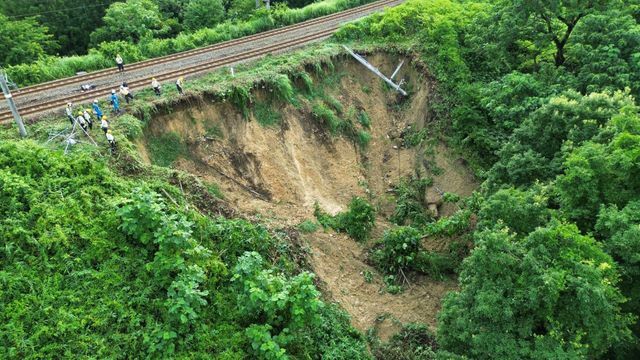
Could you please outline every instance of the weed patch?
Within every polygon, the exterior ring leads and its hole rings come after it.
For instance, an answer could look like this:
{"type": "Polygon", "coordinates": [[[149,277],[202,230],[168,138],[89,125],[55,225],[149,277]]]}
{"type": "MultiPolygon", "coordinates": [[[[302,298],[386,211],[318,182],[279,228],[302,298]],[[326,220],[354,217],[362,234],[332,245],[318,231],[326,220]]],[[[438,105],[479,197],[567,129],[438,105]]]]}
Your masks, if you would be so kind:
{"type": "Polygon", "coordinates": [[[274,110],[271,105],[265,102],[256,102],[253,110],[255,117],[259,124],[265,127],[271,127],[280,125],[282,117],[280,112],[274,110]]]}
{"type": "Polygon", "coordinates": [[[174,132],[169,132],[156,137],[152,137],[148,139],[148,147],[152,163],[159,166],[168,167],[172,165],[179,157],[187,155],[188,153],[186,145],[182,141],[180,135],[174,132]]]}

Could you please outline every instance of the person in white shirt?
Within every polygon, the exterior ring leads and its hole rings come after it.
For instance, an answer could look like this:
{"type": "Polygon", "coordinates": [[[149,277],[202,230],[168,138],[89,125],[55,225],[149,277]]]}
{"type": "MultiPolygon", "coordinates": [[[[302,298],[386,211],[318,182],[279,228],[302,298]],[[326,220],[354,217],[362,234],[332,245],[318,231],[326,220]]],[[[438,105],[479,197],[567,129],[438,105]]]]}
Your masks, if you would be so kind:
{"type": "Polygon", "coordinates": [[[151,85],[157,97],[161,95],[161,86],[159,82],[158,82],[156,78],[152,78],[152,80],[151,85]]]}
{"type": "Polygon", "coordinates": [[[118,69],[119,73],[120,72],[124,71],[124,60],[118,53],[115,59],[118,69]]]}

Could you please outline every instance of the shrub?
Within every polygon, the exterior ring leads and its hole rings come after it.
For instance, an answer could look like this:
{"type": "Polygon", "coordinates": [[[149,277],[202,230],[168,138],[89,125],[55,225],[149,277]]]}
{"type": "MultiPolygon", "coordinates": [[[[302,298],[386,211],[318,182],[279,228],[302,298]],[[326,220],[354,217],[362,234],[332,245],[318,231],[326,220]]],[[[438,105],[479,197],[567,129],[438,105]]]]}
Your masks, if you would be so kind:
{"type": "Polygon", "coordinates": [[[399,275],[400,272],[406,270],[412,270],[415,268],[416,260],[421,249],[421,235],[419,231],[412,227],[399,227],[385,231],[382,241],[382,247],[374,252],[374,261],[379,269],[383,271],[383,273],[393,275],[399,275]]]}
{"type": "Polygon", "coordinates": [[[318,224],[310,220],[306,220],[304,221],[298,225],[298,228],[301,232],[306,233],[311,233],[315,232],[318,228],[318,224]]]}
{"type": "Polygon", "coordinates": [[[417,323],[411,323],[403,326],[399,332],[393,335],[387,343],[382,344],[373,347],[372,351],[375,358],[382,360],[403,360],[407,359],[420,360],[431,360],[436,359],[436,351],[438,347],[435,337],[429,330],[426,325],[417,323]]]}
{"type": "Polygon", "coordinates": [[[396,198],[396,206],[390,220],[397,225],[404,225],[408,223],[417,226],[424,225],[432,221],[432,218],[423,205],[423,200],[426,188],[431,185],[433,180],[429,178],[419,178],[413,177],[409,179],[403,178],[395,188],[396,198]]]}
{"type": "Polygon", "coordinates": [[[312,110],[312,114],[317,118],[321,120],[323,124],[327,126],[330,132],[334,135],[338,132],[341,122],[333,110],[329,109],[323,102],[318,102],[313,105],[312,110]]]}
{"type": "Polygon", "coordinates": [[[370,118],[367,113],[363,110],[358,113],[358,121],[364,128],[369,129],[371,125],[371,121],[370,118]]]}
{"type": "Polygon", "coordinates": [[[365,200],[359,197],[354,197],[351,201],[349,205],[348,211],[340,213],[334,216],[329,215],[321,209],[316,202],[314,214],[321,225],[325,228],[330,227],[339,232],[345,232],[353,239],[357,241],[365,241],[369,239],[370,233],[375,223],[375,209],[365,200]]]}

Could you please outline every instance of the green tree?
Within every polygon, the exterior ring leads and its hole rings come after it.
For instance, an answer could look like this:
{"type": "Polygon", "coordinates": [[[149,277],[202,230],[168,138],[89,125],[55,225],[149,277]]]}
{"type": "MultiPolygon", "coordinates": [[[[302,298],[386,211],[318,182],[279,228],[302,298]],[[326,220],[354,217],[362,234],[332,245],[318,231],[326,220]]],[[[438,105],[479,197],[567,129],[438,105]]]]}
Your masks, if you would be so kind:
{"type": "Polygon", "coordinates": [[[547,227],[538,229],[522,240],[516,239],[505,230],[487,230],[476,234],[476,246],[473,252],[464,262],[460,276],[461,290],[446,296],[439,318],[438,342],[444,349],[476,359],[538,359],[561,358],[594,358],[604,353],[613,345],[630,337],[629,326],[633,319],[622,313],[620,306],[625,300],[616,287],[618,276],[612,259],[602,251],[594,239],[580,234],[577,227],[553,221],[547,227]]]}
{"type": "Polygon", "coordinates": [[[484,201],[478,215],[480,220],[478,224],[480,228],[492,228],[497,225],[501,227],[505,226],[515,233],[520,236],[525,236],[538,227],[544,226],[551,218],[552,212],[548,207],[549,196],[548,195],[549,189],[541,185],[538,185],[525,191],[513,188],[501,189],[484,201]]]}
{"type": "Polygon", "coordinates": [[[518,186],[531,184],[537,180],[546,181],[561,173],[563,160],[563,145],[575,147],[597,136],[604,125],[624,107],[633,106],[633,98],[623,92],[618,92],[614,94],[602,93],[593,93],[585,96],[573,91],[569,91],[559,96],[552,97],[545,101],[544,105],[529,115],[513,133],[510,139],[498,152],[499,161],[491,169],[488,175],[490,187],[494,188],[502,184],[512,184],[518,186]]]}
{"type": "Polygon", "coordinates": [[[22,19],[26,16],[37,16],[38,22],[49,29],[49,31],[60,46],[59,48],[49,49],[48,54],[54,55],[57,50],[62,55],[78,55],[87,53],[90,38],[89,34],[102,24],[102,19],[108,6],[118,0],[83,1],[73,0],[2,0],[0,4],[0,12],[14,19],[22,19]]]}
{"type": "Polygon", "coordinates": [[[535,42],[541,50],[552,44],[554,49],[554,62],[556,66],[563,66],[566,60],[565,49],[576,26],[587,15],[610,9],[613,1],[607,0],[509,0],[506,10],[515,16],[527,20],[530,24],[534,32],[525,37],[535,42]]]}
{"type": "Polygon", "coordinates": [[[47,28],[40,25],[35,18],[27,18],[22,20],[12,21],[7,17],[0,13],[0,66],[12,65],[16,64],[32,62],[50,52],[58,46],[49,33],[47,28]]]}
{"type": "MultiPolygon", "coordinates": [[[[605,251],[610,254],[619,266],[621,277],[620,289],[629,300],[623,306],[624,310],[640,316],[640,201],[629,202],[622,210],[614,205],[603,207],[600,211],[595,229],[597,237],[602,241],[605,251]]],[[[636,342],[632,349],[621,349],[625,352],[631,353],[640,351],[640,343],[636,342]]],[[[637,338],[640,334],[640,322],[637,318],[633,329],[637,338]]]]}
{"type": "Polygon", "coordinates": [[[192,31],[202,28],[209,28],[214,26],[224,19],[224,10],[222,0],[192,0],[187,5],[185,11],[185,17],[184,24],[186,28],[192,31]]]}
{"type": "Polygon", "coordinates": [[[568,65],[576,75],[580,92],[588,92],[623,89],[631,86],[638,95],[639,88],[636,62],[640,55],[640,26],[626,10],[614,10],[588,16],[576,27],[574,38],[574,44],[567,49],[568,65]]]}
{"type": "Polygon", "coordinates": [[[640,133],[638,129],[640,125],[640,118],[635,108],[628,108],[612,119],[612,123],[602,131],[603,136],[612,131],[618,132],[611,140],[604,143],[588,142],[571,152],[564,164],[566,170],[557,180],[557,188],[562,212],[575,221],[585,230],[591,230],[595,224],[597,215],[601,205],[606,204],[614,204],[622,208],[630,201],[640,198],[640,133]]]}
{"type": "Polygon", "coordinates": [[[105,25],[97,29],[91,34],[91,45],[95,46],[102,42],[107,41],[123,40],[134,44],[139,42],[145,38],[151,38],[168,30],[163,24],[159,8],[152,0],[128,0],[124,2],[113,3],[107,10],[103,20],[105,25]]]}

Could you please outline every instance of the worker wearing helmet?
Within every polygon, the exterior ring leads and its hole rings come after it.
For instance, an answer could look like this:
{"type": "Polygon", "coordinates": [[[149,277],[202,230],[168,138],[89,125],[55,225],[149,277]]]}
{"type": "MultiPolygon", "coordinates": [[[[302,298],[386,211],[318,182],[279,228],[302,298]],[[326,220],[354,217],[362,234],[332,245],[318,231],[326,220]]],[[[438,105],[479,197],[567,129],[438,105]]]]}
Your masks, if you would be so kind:
{"type": "Polygon", "coordinates": [[[116,151],[115,150],[116,144],[115,139],[110,130],[109,129],[106,133],[106,137],[109,144],[112,152],[116,151]]]}
{"type": "Polygon", "coordinates": [[[127,104],[129,104],[129,100],[133,100],[133,95],[132,95],[126,82],[120,86],[120,93],[124,98],[127,104]]]}
{"type": "Polygon", "coordinates": [[[73,106],[71,102],[69,102],[66,107],[65,112],[70,121],[72,126],[74,125],[75,119],[73,115],[73,106]]]}
{"type": "Polygon", "coordinates": [[[84,132],[87,132],[87,124],[84,118],[83,113],[82,111],[79,111],[76,120],[78,124],[79,125],[80,125],[84,132]]]}
{"type": "Polygon", "coordinates": [[[109,128],[109,123],[106,116],[104,116],[101,120],[101,128],[105,134],[108,132],[109,128]]]}
{"type": "Polygon", "coordinates": [[[157,97],[161,95],[161,86],[159,82],[158,82],[156,78],[152,78],[152,80],[151,85],[157,97]]]}
{"type": "Polygon", "coordinates": [[[93,125],[93,121],[91,117],[88,109],[84,109],[83,111],[83,115],[84,119],[87,123],[90,130],[92,130],[93,125]]]}
{"type": "Polygon", "coordinates": [[[119,114],[120,113],[119,100],[115,90],[112,90],[111,93],[110,97],[110,101],[113,107],[114,112],[117,114],[119,114]]]}
{"type": "Polygon", "coordinates": [[[97,98],[96,100],[94,100],[92,105],[93,111],[99,122],[102,118],[103,116],[103,113],[100,107],[99,106],[97,98]]]}

